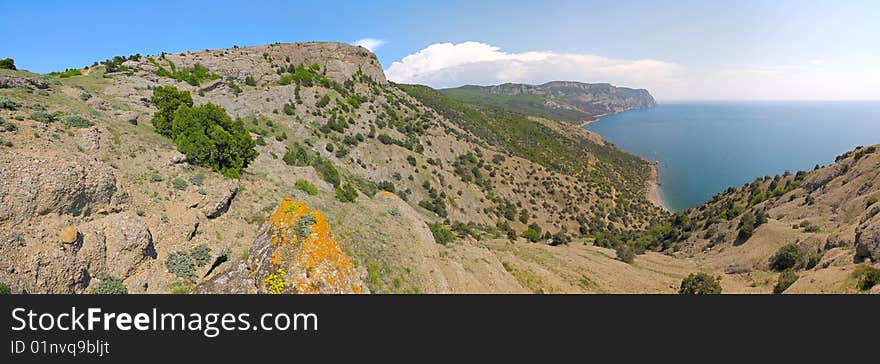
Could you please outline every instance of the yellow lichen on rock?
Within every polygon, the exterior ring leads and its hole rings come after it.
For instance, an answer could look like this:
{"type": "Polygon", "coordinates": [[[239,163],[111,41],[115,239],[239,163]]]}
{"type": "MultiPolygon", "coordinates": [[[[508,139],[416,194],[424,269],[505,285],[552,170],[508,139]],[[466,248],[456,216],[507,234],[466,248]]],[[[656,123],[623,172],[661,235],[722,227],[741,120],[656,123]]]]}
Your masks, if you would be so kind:
{"type": "Polygon", "coordinates": [[[362,280],[350,259],[341,249],[324,215],[319,211],[310,211],[305,204],[286,197],[280,203],[267,222],[272,225],[270,230],[271,264],[271,274],[264,279],[264,288],[274,293],[364,293],[362,280]],[[283,283],[278,281],[283,278],[283,283]]]}

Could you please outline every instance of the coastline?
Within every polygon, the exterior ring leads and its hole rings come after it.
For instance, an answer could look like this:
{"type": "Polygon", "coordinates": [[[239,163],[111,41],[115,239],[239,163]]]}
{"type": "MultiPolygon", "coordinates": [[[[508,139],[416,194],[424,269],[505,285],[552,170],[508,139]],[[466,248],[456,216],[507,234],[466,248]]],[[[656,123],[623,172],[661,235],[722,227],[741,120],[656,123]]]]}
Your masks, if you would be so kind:
{"type": "Polygon", "coordinates": [[[590,124],[595,123],[601,120],[601,118],[608,115],[609,114],[599,114],[601,115],[597,115],[591,119],[586,120],[582,121],[579,125],[580,128],[583,128],[590,124]]]}
{"type": "Polygon", "coordinates": [[[659,190],[660,186],[659,181],[659,174],[657,164],[654,162],[648,161],[651,170],[650,177],[647,182],[648,184],[647,192],[647,196],[648,200],[657,206],[667,211],[671,211],[665,204],[660,194],[659,190]]]}

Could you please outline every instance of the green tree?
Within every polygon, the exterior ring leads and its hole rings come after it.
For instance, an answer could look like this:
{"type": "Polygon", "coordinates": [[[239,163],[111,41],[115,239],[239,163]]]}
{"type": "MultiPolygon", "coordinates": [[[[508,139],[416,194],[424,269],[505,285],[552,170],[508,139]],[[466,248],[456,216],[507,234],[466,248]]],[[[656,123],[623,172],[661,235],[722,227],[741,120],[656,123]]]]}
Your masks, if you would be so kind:
{"type": "Polygon", "coordinates": [[[779,249],[770,259],[770,268],[774,271],[784,271],[790,269],[795,269],[802,265],[804,258],[804,252],[795,244],[787,244],[779,249]]]}
{"type": "Polygon", "coordinates": [[[158,109],[155,113],[152,119],[152,124],[158,133],[170,137],[172,136],[172,121],[175,113],[180,106],[193,106],[193,101],[189,91],[180,91],[172,86],[158,86],[153,92],[151,103],[155,105],[158,109]]]}
{"type": "Polygon", "coordinates": [[[3,58],[5,59],[0,59],[0,69],[3,69],[16,70],[16,66],[14,64],[14,60],[11,58],[3,58]]]}
{"type": "Polygon", "coordinates": [[[436,242],[442,245],[445,245],[450,242],[454,239],[453,233],[449,230],[442,224],[438,222],[433,223],[428,223],[428,226],[436,242]]]}
{"type": "Polygon", "coordinates": [[[355,202],[357,197],[357,191],[351,183],[347,182],[336,188],[335,195],[336,193],[336,199],[342,202],[355,202]]]}
{"type": "Polygon", "coordinates": [[[173,116],[171,132],[178,150],[197,163],[211,168],[215,171],[231,178],[239,178],[241,170],[257,157],[258,153],[254,150],[255,142],[245,128],[241,119],[232,120],[222,107],[209,103],[204,105],[194,106],[183,105],[177,109],[173,116]]]}
{"type": "Polygon", "coordinates": [[[722,290],[720,283],[719,284],[720,278],[715,278],[708,274],[700,272],[701,273],[691,274],[685,278],[684,278],[680,285],[679,294],[695,295],[712,294],[720,294],[722,290]]]}
{"type": "Polygon", "coordinates": [[[782,272],[778,278],[777,284],[774,286],[773,291],[774,294],[781,294],[793,284],[799,277],[794,270],[789,269],[782,272]]]}

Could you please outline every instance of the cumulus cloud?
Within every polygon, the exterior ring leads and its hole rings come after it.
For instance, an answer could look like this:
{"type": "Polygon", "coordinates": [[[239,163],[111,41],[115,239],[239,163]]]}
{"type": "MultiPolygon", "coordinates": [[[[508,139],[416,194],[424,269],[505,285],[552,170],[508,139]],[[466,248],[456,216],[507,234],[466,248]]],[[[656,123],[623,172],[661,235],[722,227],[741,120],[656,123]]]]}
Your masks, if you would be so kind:
{"type": "Polygon", "coordinates": [[[653,93],[662,93],[666,89],[673,88],[681,83],[680,77],[686,72],[684,67],[674,63],[650,59],[628,60],[616,59],[595,55],[561,53],[549,51],[536,51],[517,53],[504,52],[498,47],[483,43],[470,41],[456,44],[444,43],[433,44],[392,64],[385,72],[388,79],[400,83],[417,83],[439,88],[473,84],[485,85],[512,82],[537,84],[555,80],[567,80],[587,82],[607,82],[617,85],[649,89],[653,93]]]}
{"type": "Polygon", "coordinates": [[[388,42],[382,39],[372,38],[363,38],[356,41],[352,44],[357,46],[361,46],[371,51],[374,51],[388,42]]]}

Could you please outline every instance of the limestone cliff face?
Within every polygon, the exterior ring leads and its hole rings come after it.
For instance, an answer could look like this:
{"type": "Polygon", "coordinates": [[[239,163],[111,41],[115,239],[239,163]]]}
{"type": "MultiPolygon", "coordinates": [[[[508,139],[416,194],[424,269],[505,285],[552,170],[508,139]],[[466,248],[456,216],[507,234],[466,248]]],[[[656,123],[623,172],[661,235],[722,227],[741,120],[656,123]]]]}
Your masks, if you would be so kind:
{"type": "Polygon", "coordinates": [[[515,84],[510,83],[488,87],[488,92],[497,95],[533,95],[545,98],[545,105],[552,108],[565,109],[579,111],[593,116],[621,112],[634,109],[655,107],[656,103],[650,93],[644,89],[635,89],[615,86],[605,83],[594,84],[568,81],[554,81],[539,85],[515,84]]]}
{"type": "Polygon", "coordinates": [[[288,197],[282,200],[274,212],[260,230],[252,246],[251,254],[247,262],[217,276],[199,287],[198,292],[209,293],[329,294],[356,293],[366,293],[367,290],[362,280],[362,274],[357,270],[349,257],[342,251],[324,215],[319,211],[312,211],[303,202],[296,202],[288,197]]]}
{"type": "MultiPolygon", "coordinates": [[[[245,82],[246,77],[251,76],[259,83],[269,83],[278,81],[281,77],[276,71],[278,66],[300,65],[309,66],[313,64],[319,65],[323,75],[335,82],[343,83],[359,71],[381,85],[388,84],[377,57],[365,48],[341,43],[325,42],[309,42],[305,43],[279,43],[267,45],[166,54],[162,58],[173,63],[177,69],[190,68],[199,63],[222,77],[218,82],[225,83],[232,79],[240,84],[245,82]]],[[[146,71],[147,74],[155,73],[156,68],[148,59],[143,58],[139,60],[126,62],[127,66],[146,71]]],[[[205,84],[206,88],[210,89],[212,84],[205,84]]]]}

